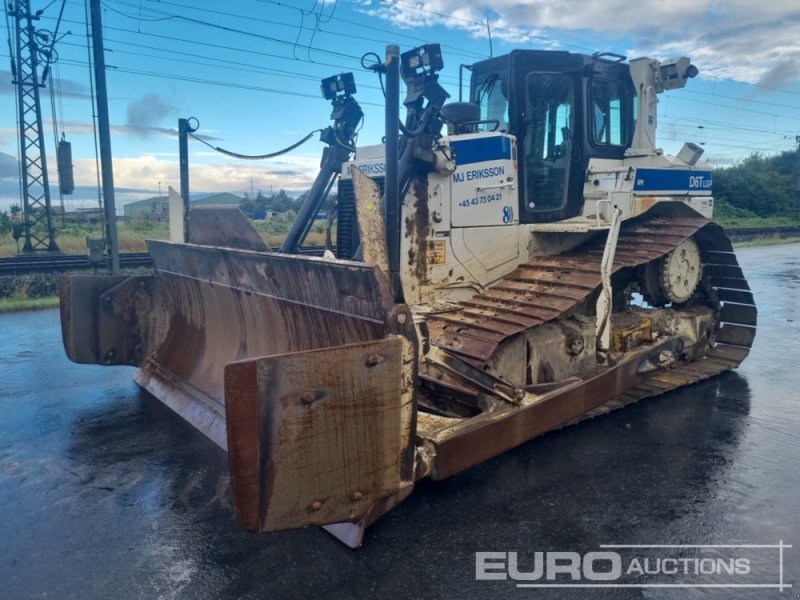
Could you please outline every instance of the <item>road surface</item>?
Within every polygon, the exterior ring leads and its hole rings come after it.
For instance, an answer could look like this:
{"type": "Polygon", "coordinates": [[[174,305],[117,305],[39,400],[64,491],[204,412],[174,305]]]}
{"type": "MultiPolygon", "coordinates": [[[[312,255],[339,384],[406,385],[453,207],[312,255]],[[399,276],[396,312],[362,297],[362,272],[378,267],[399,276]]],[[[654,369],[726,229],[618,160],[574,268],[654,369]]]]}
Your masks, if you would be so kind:
{"type": "MultiPolygon", "coordinates": [[[[231,508],[225,453],[130,381],[132,369],[74,365],[63,355],[57,311],[0,314],[0,598],[116,599],[127,598],[681,598],[797,598],[800,594],[800,323],[800,244],[742,249],[738,255],[759,303],[759,330],[752,353],[739,370],[546,436],[443,482],[422,482],[408,499],[368,529],[365,547],[351,551],[318,528],[260,536],[239,530],[231,508]],[[631,557],[745,557],[751,577],[711,579],[774,585],[783,582],[793,588],[699,588],[637,587],[583,590],[518,588],[514,579],[476,581],[476,552],[518,552],[519,571],[532,570],[537,553],[601,551],[601,545],[782,545],[794,548],[733,548],[702,551],[695,549],[618,549],[629,566],[631,557]]],[[[700,579],[679,575],[667,579],[674,584],[700,579]]],[[[626,576],[625,581],[644,582],[656,580],[626,576]]]]}

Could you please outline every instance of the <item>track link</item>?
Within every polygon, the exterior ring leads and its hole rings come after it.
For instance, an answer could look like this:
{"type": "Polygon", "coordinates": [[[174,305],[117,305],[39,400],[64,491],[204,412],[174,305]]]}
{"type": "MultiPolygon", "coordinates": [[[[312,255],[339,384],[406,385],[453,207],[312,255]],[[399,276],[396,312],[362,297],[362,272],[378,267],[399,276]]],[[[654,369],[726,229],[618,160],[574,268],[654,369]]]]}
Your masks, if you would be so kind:
{"type": "MultiPolygon", "coordinates": [[[[689,237],[694,236],[700,249],[703,266],[702,286],[718,320],[708,351],[701,359],[649,374],[634,388],[582,416],[580,420],[598,415],[650,396],[654,396],[708,378],[739,365],[747,355],[754,339],[757,313],[753,297],[729,240],[720,226],[700,216],[672,216],[655,213],[628,221],[622,227],[613,265],[614,274],[623,269],[632,269],[664,256],[689,237]]],[[[600,267],[605,239],[601,236],[581,247],[557,256],[536,258],[522,265],[489,289],[460,304],[458,309],[442,314],[432,313],[427,315],[431,344],[479,368],[485,368],[495,353],[506,340],[541,324],[565,318],[580,310],[580,305],[591,299],[601,286],[600,267]]]]}

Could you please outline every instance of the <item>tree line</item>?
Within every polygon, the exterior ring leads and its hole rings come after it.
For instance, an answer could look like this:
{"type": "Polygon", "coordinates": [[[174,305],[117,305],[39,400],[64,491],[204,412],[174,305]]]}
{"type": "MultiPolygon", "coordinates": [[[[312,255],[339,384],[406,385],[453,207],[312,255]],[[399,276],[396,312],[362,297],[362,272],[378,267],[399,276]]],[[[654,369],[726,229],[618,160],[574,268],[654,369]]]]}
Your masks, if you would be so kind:
{"type": "MultiPolygon", "coordinates": [[[[277,194],[265,195],[260,191],[252,198],[246,193],[240,205],[241,210],[249,217],[253,219],[265,219],[269,212],[276,213],[287,213],[290,211],[296,214],[299,209],[302,205],[307,196],[308,192],[304,192],[295,198],[290,197],[285,190],[281,189],[277,194]]],[[[326,200],[322,205],[321,210],[330,210],[335,204],[335,195],[330,193],[326,200]]]]}
{"type": "Polygon", "coordinates": [[[754,153],[732,166],[714,171],[713,180],[713,193],[716,200],[750,212],[760,217],[788,217],[797,219],[800,215],[800,180],[796,171],[798,163],[798,154],[793,151],[785,151],[777,155],[765,156],[759,153],[754,153]]]}

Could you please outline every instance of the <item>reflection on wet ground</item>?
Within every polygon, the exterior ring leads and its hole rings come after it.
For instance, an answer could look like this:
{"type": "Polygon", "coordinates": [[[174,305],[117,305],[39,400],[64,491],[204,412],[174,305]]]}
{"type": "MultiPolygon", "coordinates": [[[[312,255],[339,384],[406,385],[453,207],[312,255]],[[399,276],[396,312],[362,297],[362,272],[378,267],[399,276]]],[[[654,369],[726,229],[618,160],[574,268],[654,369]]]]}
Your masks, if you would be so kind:
{"type": "MultiPolygon", "coordinates": [[[[738,253],[760,306],[759,331],[752,354],[740,370],[543,437],[444,482],[422,482],[412,496],[369,529],[364,549],[348,550],[318,528],[259,537],[240,531],[231,512],[225,454],[130,381],[131,370],[73,365],[62,354],[57,311],[0,315],[0,509],[0,598],[315,598],[459,598],[578,597],[560,590],[522,590],[509,581],[474,581],[476,551],[588,551],[609,544],[795,544],[785,555],[784,581],[795,585],[791,590],[596,589],[579,597],[620,598],[792,598],[798,594],[800,563],[800,478],[797,461],[800,432],[800,377],[797,371],[800,330],[796,297],[800,283],[800,245],[744,249],[738,253]]],[[[754,566],[769,568],[774,555],[754,557],[754,566]]]]}

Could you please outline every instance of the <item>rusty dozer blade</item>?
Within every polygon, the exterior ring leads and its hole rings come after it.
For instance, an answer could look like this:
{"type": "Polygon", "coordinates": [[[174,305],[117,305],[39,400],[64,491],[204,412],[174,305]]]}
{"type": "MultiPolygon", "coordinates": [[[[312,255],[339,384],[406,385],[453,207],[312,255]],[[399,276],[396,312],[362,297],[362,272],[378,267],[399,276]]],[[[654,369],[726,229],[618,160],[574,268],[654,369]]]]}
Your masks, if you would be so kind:
{"type": "Polygon", "coordinates": [[[313,524],[322,525],[350,522],[355,536],[348,545],[360,545],[366,525],[408,495],[413,488],[411,468],[413,461],[412,431],[413,415],[412,389],[402,390],[403,339],[393,338],[280,356],[266,357],[229,364],[225,370],[225,389],[229,452],[234,503],[241,524],[248,529],[265,532],[313,524]]]}
{"type": "Polygon", "coordinates": [[[65,277],[62,282],[62,328],[67,355],[75,362],[140,366],[134,380],[230,453],[233,496],[244,528],[271,531],[315,524],[354,523],[343,535],[360,544],[360,530],[411,491],[412,470],[413,375],[416,358],[414,329],[408,307],[393,304],[386,278],[378,267],[368,264],[219,247],[149,241],[156,277],[65,277]]]}

